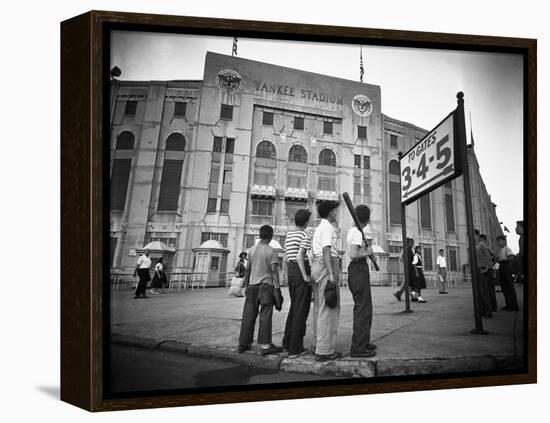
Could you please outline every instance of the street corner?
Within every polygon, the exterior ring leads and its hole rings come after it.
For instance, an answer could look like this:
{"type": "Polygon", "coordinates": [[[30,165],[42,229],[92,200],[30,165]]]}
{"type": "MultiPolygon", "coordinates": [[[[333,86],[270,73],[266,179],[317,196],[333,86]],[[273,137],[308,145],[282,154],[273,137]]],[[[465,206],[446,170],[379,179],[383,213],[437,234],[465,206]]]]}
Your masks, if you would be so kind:
{"type": "Polygon", "coordinates": [[[461,357],[422,359],[382,359],[376,361],[376,376],[380,377],[389,376],[405,376],[416,375],[443,374],[465,372],[471,372],[499,370],[498,362],[493,356],[481,356],[477,357],[461,357]]]}
{"type": "Polygon", "coordinates": [[[283,359],[280,365],[280,369],[287,372],[311,374],[323,376],[332,376],[346,378],[370,378],[376,376],[376,368],[372,360],[353,358],[347,356],[339,359],[325,362],[317,362],[313,354],[293,358],[288,358],[283,359]]]}

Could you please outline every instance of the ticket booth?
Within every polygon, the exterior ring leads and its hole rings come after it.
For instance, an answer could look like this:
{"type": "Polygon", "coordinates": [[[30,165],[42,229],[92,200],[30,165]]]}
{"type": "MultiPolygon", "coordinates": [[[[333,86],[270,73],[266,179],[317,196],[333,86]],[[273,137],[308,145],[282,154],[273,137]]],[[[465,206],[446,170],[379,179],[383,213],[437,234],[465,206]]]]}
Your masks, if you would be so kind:
{"type": "Polygon", "coordinates": [[[198,247],[192,249],[194,256],[193,278],[197,281],[204,287],[219,287],[226,286],[227,272],[227,257],[230,251],[222,246],[218,241],[212,239],[205,242],[198,247]]]}

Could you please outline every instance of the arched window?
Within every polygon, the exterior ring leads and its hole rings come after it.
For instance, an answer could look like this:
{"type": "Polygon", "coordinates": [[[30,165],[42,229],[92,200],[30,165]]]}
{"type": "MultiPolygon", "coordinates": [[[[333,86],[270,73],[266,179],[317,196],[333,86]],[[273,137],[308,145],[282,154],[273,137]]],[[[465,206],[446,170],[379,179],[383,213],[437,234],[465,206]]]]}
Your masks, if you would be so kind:
{"type": "Polygon", "coordinates": [[[123,131],[123,132],[119,134],[117,138],[116,149],[121,150],[133,150],[135,137],[134,137],[133,133],[132,133],[128,131],[123,131]]]}
{"type": "Polygon", "coordinates": [[[396,160],[392,160],[389,164],[389,173],[392,175],[400,175],[400,168],[399,164],[396,160]]]}
{"type": "Polygon", "coordinates": [[[401,203],[400,180],[399,164],[396,160],[392,160],[389,164],[389,195],[390,217],[390,224],[401,225],[401,203]]]}
{"type": "Polygon", "coordinates": [[[336,159],[335,155],[333,151],[329,149],[324,149],[320,152],[319,157],[319,165],[331,166],[335,167],[336,165],[336,159]]]}
{"type": "Polygon", "coordinates": [[[290,148],[289,155],[289,159],[287,159],[291,162],[296,162],[307,163],[307,153],[305,149],[302,145],[295,145],[290,148]]]}
{"type": "Polygon", "coordinates": [[[269,141],[264,140],[260,142],[257,146],[256,153],[256,158],[276,159],[276,153],[275,146],[269,141]]]}
{"type": "Polygon", "coordinates": [[[178,133],[173,133],[167,138],[166,143],[166,150],[169,151],[183,151],[185,150],[186,142],[185,138],[182,134],[178,133]]]}

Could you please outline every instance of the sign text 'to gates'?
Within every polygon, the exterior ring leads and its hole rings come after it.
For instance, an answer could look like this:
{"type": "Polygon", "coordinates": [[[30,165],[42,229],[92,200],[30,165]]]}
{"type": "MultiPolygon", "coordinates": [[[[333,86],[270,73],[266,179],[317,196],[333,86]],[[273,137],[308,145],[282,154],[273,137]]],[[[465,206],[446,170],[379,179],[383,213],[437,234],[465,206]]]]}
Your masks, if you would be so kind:
{"type": "Polygon", "coordinates": [[[454,111],[406,153],[400,159],[401,177],[401,203],[409,203],[440,185],[453,177],[457,176],[454,131],[454,111]]]}

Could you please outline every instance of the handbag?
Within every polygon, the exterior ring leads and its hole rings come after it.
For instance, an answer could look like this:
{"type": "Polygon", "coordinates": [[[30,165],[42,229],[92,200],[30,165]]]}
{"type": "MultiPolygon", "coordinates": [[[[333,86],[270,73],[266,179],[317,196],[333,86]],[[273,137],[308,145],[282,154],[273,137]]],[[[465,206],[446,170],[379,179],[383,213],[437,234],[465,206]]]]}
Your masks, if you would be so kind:
{"type": "Polygon", "coordinates": [[[326,305],[330,308],[335,308],[337,304],[337,293],[336,286],[333,282],[329,281],[328,281],[324,291],[325,301],[326,305]]]}

